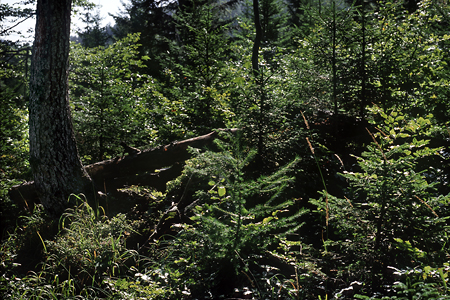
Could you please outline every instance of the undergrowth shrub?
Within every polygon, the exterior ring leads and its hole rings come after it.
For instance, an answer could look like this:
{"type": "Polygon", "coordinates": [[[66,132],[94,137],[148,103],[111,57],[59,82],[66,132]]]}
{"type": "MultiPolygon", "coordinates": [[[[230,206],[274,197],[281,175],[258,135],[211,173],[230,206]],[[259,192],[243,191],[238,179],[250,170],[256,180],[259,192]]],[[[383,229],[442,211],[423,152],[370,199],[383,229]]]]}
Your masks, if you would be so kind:
{"type": "Polygon", "coordinates": [[[193,196],[191,204],[187,206],[184,213],[190,217],[188,224],[178,225],[182,228],[173,239],[159,242],[167,247],[168,253],[160,267],[171,278],[165,284],[181,287],[180,293],[197,297],[219,297],[235,293],[252,294],[259,298],[294,297],[300,293],[298,283],[301,271],[293,256],[288,257],[289,250],[284,251],[283,245],[290,243],[299,249],[302,245],[299,231],[303,224],[299,218],[309,211],[300,208],[297,202],[285,199],[285,191],[293,181],[289,174],[295,167],[295,161],[270,175],[253,179],[246,176],[245,169],[255,156],[256,152],[242,146],[239,137],[233,137],[229,143],[222,140],[215,140],[220,152],[208,151],[198,155],[188,163],[183,176],[190,178],[196,177],[203,180],[203,189],[198,189],[193,196]]]}
{"type": "Polygon", "coordinates": [[[137,256],[137,252],[126,248],[125,242],[127,237],[134,230],[124,214],[119,214],[110,219],[105,216],[101,216],[90,206],[85,201],[82,204],[72,209],[67,209],[60,220],[61,230],[55,240],[45,242],[47,258],[45,268],[53,273],[63,274],[68,278],[75,277],[79,286],[89,285],[96,286],[100,285],[103,277],[117,276],[127,270],[126,262],[137,256]]]}
{"type": "Polygon", "coordinates": [[[395,282],[391,289],[391,293],[396,295],[382,297],[377,295],[371,297],[357,294],[354,298],[361,299],[388,300],[431,299],[438,299],[442,300],[446,299],[450,299],[450,295],[448,295],[448,288],[447,286],[449,270],[449,264],[445,262],[444,266],[437,268],[433,268],[429,266],[425,266],[424,268],[412,268],[398,269],[391,267],[394,272],[393,275],[395,275],[399,280],[395,282]]]}
{"type": "Polygon", "coordinates": [[[57,232],[57,227],[51,218],[49,218],[41,204],[37,204],[34,208],[33,212],[28,215],[22,215],[17,218],[15,228],[10,228],[4,233],[5,237],[2,241],[0,255],[1,260],[0,273],[11,277],[17,269],[30,268],[34,270],[36,265],[43,257],[43,245],[42,241],[46,239],[51,239],[57,232]]]}
{"type": "Polygon", "coordinates": [[[346,266],[340,275],[346,280],[361,280],[365,282],[367,291],[375,292],[392,285],[393,280],[387,266],[402,268],[412,265],[426,265],[435,266],[445,261],[445,253],[448,241],[447,211],[449,196],[439,195],[436,191],[436,183],[428,183],[426,169],[421,169],[419,163],[423,159],[438,155],[440,148],[428,148],[429,138],[434,130],[430,119],[419,117],[412,119],[393,110],[388,113],[376,107],[371,112],[381,117],[382,122],[375,124],[377,132],[368,132],[373,140],[361,157],[357,157],[359,170],[339,174],[351,185],[344,198],[338,198],[323,192],[323,199],[310,201],[317,206],[320,213],[329,215],[329,239],[325,241],[325,250],[345,254],[346,266]]]}
{"type": "Polygon", "coordinates": [[[10,238],[9,243],[4,243],[1,247],[10,255],[3,265],[13,267],[1,277],[1,292],[5,299],[65,299],[75,297],[82,299],[87,298],[93,299],[100,297],[111,298],[114,294],[107,290],[108,284],[104,280],[129,275],[128,271],[135,265],[139,254],[134,250],[127,249],[125,241],[133,230],[133,225],[122,213],[110,218],[101,215],[99,210],[95,210],[84,201],[80,205],[66,211],[60,219],[58,230],[51,234],[51,228],[58,229],[58,222],[49,222],[39,207],[14,234],[10,238]],[[36,266],[25,274],[21,273],[20,266],[15,262],[16,256],[25,250],[29,252],[34,251],[37,258],[36,266]]]}

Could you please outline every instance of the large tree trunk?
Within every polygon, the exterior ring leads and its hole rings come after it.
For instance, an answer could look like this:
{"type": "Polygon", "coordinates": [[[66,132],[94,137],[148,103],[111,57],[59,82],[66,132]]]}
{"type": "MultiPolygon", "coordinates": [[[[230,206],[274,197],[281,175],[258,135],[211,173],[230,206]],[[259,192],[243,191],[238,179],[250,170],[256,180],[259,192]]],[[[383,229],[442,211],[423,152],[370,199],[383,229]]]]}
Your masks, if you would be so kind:
{"type": "Polygon", "coordinates": [[[92,181],[84,169],[79,157],[74,136],[68,98],[68,67],[70,26],[71,0],[37,0],[37,18],[31,68],[29,117],[30,145],[30,162],[34,178],[35,187],[41,202],[49,213],[55,217],[59,216],[69,204],[68,199],[71,193],[84,193],[88,198],[93,195],[92,181]]]}

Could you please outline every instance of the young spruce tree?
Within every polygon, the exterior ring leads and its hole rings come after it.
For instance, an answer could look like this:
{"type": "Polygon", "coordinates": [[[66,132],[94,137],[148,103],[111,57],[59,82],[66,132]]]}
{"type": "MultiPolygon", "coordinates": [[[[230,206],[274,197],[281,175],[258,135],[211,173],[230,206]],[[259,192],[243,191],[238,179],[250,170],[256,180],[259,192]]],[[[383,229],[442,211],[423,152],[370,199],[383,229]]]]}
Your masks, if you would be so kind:
{"type": "Polygon", "coordinates": [[[187,165],[185,174],[192,183],[195,177],[205,184],[195,194],[193,203],[186,208],[185,213],[191,217],[192,225],[185,225],[172,244],[173,257],[178,258],[178,269],[191,279],[184,279],[191,284],[190,288],[193,293],[205,293],[209,290],[218,293],[230,293],[234,287],[251,287],[260,296],[267,287],[262,279],[261,266],[268,255],[280,247],[280,242],[298,231],[303,224],[299,221],[299,217],[308,211],[304,209],[298,209],[293,201],[284,199],[284,192],[294,179],[288,176],[297,162],[295,161],[268,176],[262,176],[254,180],[248,178],[244,173],[245,169],[255,156],[256,151],[243,147],[239,138],[234,137],[230,143],[217,140],[218,152],[207,151],[191,160],[187,165]]]}

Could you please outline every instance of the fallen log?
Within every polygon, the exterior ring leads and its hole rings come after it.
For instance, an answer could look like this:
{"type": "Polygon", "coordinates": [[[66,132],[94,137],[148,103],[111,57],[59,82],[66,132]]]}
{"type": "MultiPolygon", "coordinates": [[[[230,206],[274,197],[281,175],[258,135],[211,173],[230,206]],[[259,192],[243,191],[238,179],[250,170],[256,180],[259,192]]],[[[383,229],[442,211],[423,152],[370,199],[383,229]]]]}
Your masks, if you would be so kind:
{"type": "MultiPolygon", "coordinates": [[[[158,190],[164,191],[167,182],[174,179],[180,175],[182,171],[182,163],[187,159],[191,158],[191,154],[188,150],[189,147],[196,148],[203,148],[212,144],[215,138],[219,138],[219,131],[227,131],[234,133],[239,129],[221,129],[205,135],[142,151],[129,151],[129,155],[99,162],[85,166],[86,171],[91,177],[97,190],[102,193],[108,193],[127,186],[136,185],[143,185],[153,187],[158,190]]],[[[26,207],[32,207],[35,203],[39,203],[38,195],[34,186],[34,182],[30,181],[19,185],[13,186],[9,192],[10,199],[19,205],[26,207]]]]}

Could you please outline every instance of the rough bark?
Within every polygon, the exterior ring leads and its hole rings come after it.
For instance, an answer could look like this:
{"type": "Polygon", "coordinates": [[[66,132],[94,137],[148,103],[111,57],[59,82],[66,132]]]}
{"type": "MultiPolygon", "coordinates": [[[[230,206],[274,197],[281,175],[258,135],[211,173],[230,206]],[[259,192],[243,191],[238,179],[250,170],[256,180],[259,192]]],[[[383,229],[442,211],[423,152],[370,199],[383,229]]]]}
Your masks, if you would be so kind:
{"type": "Polygon", "coordinates": [[[259,1],[257,0],[253,0],[254,20],[256,33],[254,42],[252,50],[252,64],[253,72],[255,76],[258,75],[259,71],[259,50],[262,38],[262,30],[260,21],[259,8],[259,1]]]}
{"type": "MultiPolygon", "coordinates": [[[[103,193],[110,193],[127,186],[136,185],[143,185],[153,187],[163,192],[167,182],[179,176],[182,171],[182,163],[191,157],[191,153],[188,150],[189,147],[198,148],[203,148],[209,145],[219,136],[217,131],[205,135],[151,149],[141,151],[137,149],[130,155],[96,163],[86,166],[85,169],[91,177],[99,191],[103,193]]],[[[10,198],[18,204],[28,207],[32,207],[32,204],[39,201],[34,182],[28,182],[14,187],[10,191],[10,198]]],[[[238,129],[230,129],[231,132],[236,132],[238,129]]]]}
{"type": "Polygon", "coordinates": [[[68,98],[68,67],[70,27],[71,0],[37,0],[37,15],[30,78],[29,130],[30,134],[30,163],[34,178],[34,185],[37,193],[42,203],[51,216],[58,217],[69,204],[68,200],[70,193],[83,193],[88,197],[93,195],[93,189],[92,182],[83,167],[79,157],[74,136],[68,98]]]}

